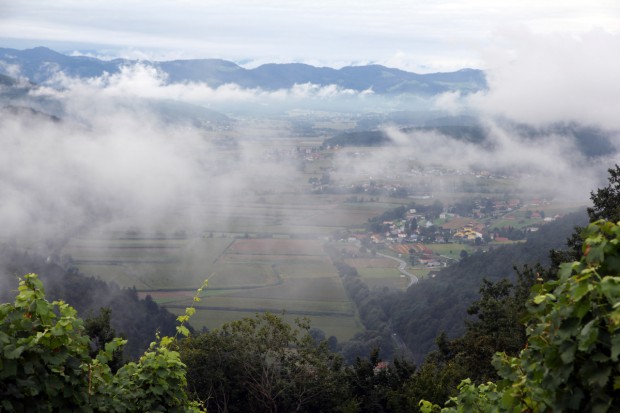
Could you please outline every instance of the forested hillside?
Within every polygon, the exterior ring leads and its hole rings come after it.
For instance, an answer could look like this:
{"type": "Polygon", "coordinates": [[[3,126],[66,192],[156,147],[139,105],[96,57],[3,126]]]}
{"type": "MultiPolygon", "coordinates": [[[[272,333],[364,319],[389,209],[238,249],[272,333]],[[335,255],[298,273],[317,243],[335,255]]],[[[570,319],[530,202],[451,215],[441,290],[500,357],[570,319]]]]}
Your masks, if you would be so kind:
{"type": "MultiPolygon", "coordinates": [[[[542,128],[537,128],[527,125],[508,123],[506,125],[534,144],[547,136],[555,134],[561,134],[572,137],[577,148],[584,156],[593,158],[606,156],[616,151],[613,142],[615,133],[596,128],[575,123],[569,124],[557,124],[542,128]]],[[[409,126],[398,129],[403,133],[410,135],[421,134],[434,135],[442,135],[455,140],[483,146],[488,145],[492,142],[492,130],[482,124],[476,119],[452,117],[434,119],[421,126],[409,126]]],[[[340,133],[323,141],[323,147],[348,146],[375,147],[395,144],[385,130],[356,131],[340,133]]],[[[407,125],[416,124],[418,120],[412,118],[403,120],[402,123],[407,125]]]]}
{"type": "MultiPolygon", "coordinates": [[[[489,132],[479,125],[460,125],[449,125],[423,126],[402,128],[401,132],[409,134],[414,133],[433,133],[445,135],[453,139],[482,144],[487,138],[489,132]]],[[[359,131],[342,133],[328,139],[323,142],[323,147],[346,146],[365,146],[369,147],[393,144],[393,142],[385,131],[381,130],[374,130],[372,131],[359,131]]]]}
{"type": "Polygon", "coordinates": [[[82,318],[98,317],[101,308],[108,308],[112,309],[110,319],[112,328],[119,334],[129,340],[124,351],[127,357],[134,359],[142,353],[153,340],[157,331],[164,335],[171,335],[175,330],[175,316],[162,308],[147,296],[145,300],[139,298],[135,289],[123,289],[112,283],[108,283],[92,277],[87,277],[75,268],[66,268],[56,263],[54,259],[45,257],[32,253],[6,248],[0,251],[0,283],[3,287],[0,291],[0,301],[4,302],[12,300],[18,285],[18,277],[27,273],[37,273],[45,284],[47,296],[51,300],[62,299],[77,309],[82,318]]]}
{"type": "MultiPolygon", "coordinates": [[[[486,252],[473,253],[452,266],[444,268],[410,287],[406,292],[383,289],[371,289],[362,281],[356,269],[342,262],[339,251],[332,248],[328,251],[337,268],[348,295],[355,304],[366,331],[358,334],[346,343],[341,343],[339,348],[346,362],[352,363],[358,355],[368,355],[375,349],[379,350],[381,356],[389,359],[395,356],[406,356],[420,364],[431,351],[436,350],[436,338],[444,333],[447,338],[458,337],[466,331],[465,321],[469,319],[468,308],[480,297],[486,281],[496,283],[502,280],[516,282],[519,270],[528,267],[551,265],[550,251],[566,249],[566,242],[577,226],[583,226],[588,220],[584,211],[579,213],[573,213],[544,226],[537,232],[530,232],[526,242],[496,247],[486,252]]],[[[375,219],[371,219],[369,225],[402,215],[407,208],[399,207],[375,219]]],[[[425,209],[416,205],[421,212],[425,209]]]]}
{"type": "Polygon", "coordinates": [[[434,347],[436,337],[443,332],[452,338],[462,334],[465,328],[464,321],[467,317],[467,309],[478,297],[483,280],[496,282],[505,278],[514,281],[516,277],[515,267],[538,264],[550,265],[549,254],[551,250],[565,248],[567,239],[578,225],[583,225],[588,221],[585,212],[569,215],[553,223],[543,226],[538,232],[530,233],[525,243],[498,247],[489,252],[472,254],[453,266],[442,269],[435,277],[422,280],[403,294],[397,294],[385,301],[386,311],[392,321],[393,328],[403,339],[418,362],[434,347]]]}
{"type": "Polygon", "coordinates": [[[458,386],[459,392],[447,400],[444,408],[437,404],[421,401],[421,411],[425,413],[438,412],[447,413],[468,411],[483,412],[573,412],[617,412],[620,408],[620,310],[618,306],[620,299],[620,226],[611,221],[601,220],[590,225],[582,232],[583,254],[579,262],[568,262],[560,265],[557,276],[546,282],[538,277],[532,287],[532,298],[526,302],[527,316],[525,320],[527,339],[519,353],[515,355],[501,349],[493,357],[493,364],[499,377],[494,381],[465,380],[458,386]]]}

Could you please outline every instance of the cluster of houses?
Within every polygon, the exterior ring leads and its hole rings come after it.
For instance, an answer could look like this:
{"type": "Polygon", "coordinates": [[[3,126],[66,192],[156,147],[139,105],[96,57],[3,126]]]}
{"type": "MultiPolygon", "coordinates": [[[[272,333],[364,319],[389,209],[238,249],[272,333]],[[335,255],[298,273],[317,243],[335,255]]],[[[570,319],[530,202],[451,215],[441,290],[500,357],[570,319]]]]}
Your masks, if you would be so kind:
{"type": "MultiPolygon", "coordinates": [[[[387,242],[392,243],[416,243],[420,242],[435,243],[475,243],[477,239],[483,239],[484,225],[473,222],[469,222],[458,228],[448,225],[435,225],[431,220],[426,220],[423,214],[419,214],[415,209],[410,209],[406,214],[405,218],[389,221],[384,221],[382,224],[386,230],[384,234],[376,233],[371,235],[371,241],[376,244],[387,242]]],[[[455,216],[451,213],[449,218],[446,214],[442,214],[439,218],[448,219],[455,216]]]]}
{"type": "Polygon", "coordinates": [[[458,230],[453,234],[453,238],[462,242],[468,242],[475,243],[477,239],[483,240],[483,234],[477,231],[476,225],[472,223],[467,223],[465,226],[458,230]]]}
{"type": "MultiPolygon", "coordinates": [[[[409,209],[404,218],[383,222],[384,232],[371,234],[370,240],[375,244],[386,243],[467,243],[479,245],[485,240],[493,240],[497,236],[487,228],[491,226],[470,219],[477,218],[477,209],[473,210],[470,217],[462,217],[453,213],[444,212],[439,215],[440,220],[445,220],[444,224],[437,225],[418,212],[414,209],[409,209]]],[[[493,201],[492,216],[510,220],[511,212],[523,206],[519,198],[505,201],[493,201]]],[[[542,211],[528,211],[527,218],[549,222],[558,218],[560,216],[546,217],[542,211]]],[[[546,201],[532,201],[526,206],[533,207],[547,205],[546,201]]],[[[525,232],[533,232],[537,230],[537,226],[526,227],[525,232]]],[[[496,241],[503,241],[499,237],[496,241]]]]}
{"type": "MultiPolygon", "coordinates": [[[[530,219],[540,222],[551,222],[560,216],[545,217],[542,207],[549,205],[548,201],[530,201],[524,204],[519,199],[501,200],[493,200],[483,199],[478,202],[485,204],[484,219],[476,219],[477,205],[468,216],[462,216],[453,212],[443,212],[438,216],[439,220],[433,219],[428,219],[427,212],[421,213],[413,208],[408,209],[402,218],[381,221],[378,225],[374,223],[374,232],[365,234],[358,234],[348,240],[369,247],[374,244],[373,250],[377,247],[386,247],[409,259],[412,265],[420,265],[430,268],[440,267],[450,265],[451,258],[438,255],[423,244],[460,244],[481,245],[491,241],[506,242],[520,238],[512,238],[510,227],[492,228],[493,218],[508,222],[513,215],[517,219],[530,219]]],[[[521,234],[538,230],[538,224],[525,227],[516,227],[521,234]]]]}

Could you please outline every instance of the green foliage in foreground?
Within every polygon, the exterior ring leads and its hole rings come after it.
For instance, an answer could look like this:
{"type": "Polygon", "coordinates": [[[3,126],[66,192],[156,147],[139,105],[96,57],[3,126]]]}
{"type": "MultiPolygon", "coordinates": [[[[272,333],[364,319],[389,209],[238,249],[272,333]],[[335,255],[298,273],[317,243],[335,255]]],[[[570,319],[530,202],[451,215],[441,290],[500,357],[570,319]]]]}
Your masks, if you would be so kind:
{"type": "Polygon", "coordinates": [[[47,302],[42,284],[35,274],[27,274],[20,283],[15,304],[0,304],[0,410],[10,412],[42,412],[65,411],[96,412],[199,412],[199,405],[189,401],[186,391],[185,367],[178,353],[172,349],[175,338],[164,337],[153,343],[138,362],[127,363],[112,375],[109,363],[117,349],[126,342],[121,339],[115,339],[107,344],[94,358],[89,355],[90,338],[85,334],[83,323],[74,309],[62,301],[47,302]]]}
{"type": "Polygon", "coordinates": [[[498,352],[493,361],[501,380],[476,386],[466,379],[459,387],[459,394],[447,401],[445,409],[424,401],[420,403],[422,412],[560,412],[572,411],[585,412],[605,412],[620,411],[620,224],[600,220],[587,227],[583,234],[583,256],[580,262],[561,264],[558,279],[534,285],[532,298],[527,306],[530,317],[527,328],[527,346],[516,358],[498,352]]]}

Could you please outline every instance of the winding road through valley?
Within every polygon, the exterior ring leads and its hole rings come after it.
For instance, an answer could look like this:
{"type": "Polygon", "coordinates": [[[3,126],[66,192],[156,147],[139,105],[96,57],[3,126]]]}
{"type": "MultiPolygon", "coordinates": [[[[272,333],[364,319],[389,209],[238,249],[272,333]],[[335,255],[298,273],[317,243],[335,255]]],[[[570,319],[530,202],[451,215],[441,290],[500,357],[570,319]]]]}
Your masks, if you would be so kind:
{"type": "Polygon", "coordinates": [[[418,277],[411,273],[406,270],[405,269],[407,265],[407,264],[404,260],[388,255],[380,253],[376,254],[386,258],[394,260],[400,263],[398,268],[401,273],[409,277],[410,281],[407,287],[408,288],[414,284],[418,283],[419,280],[418,277]]]}

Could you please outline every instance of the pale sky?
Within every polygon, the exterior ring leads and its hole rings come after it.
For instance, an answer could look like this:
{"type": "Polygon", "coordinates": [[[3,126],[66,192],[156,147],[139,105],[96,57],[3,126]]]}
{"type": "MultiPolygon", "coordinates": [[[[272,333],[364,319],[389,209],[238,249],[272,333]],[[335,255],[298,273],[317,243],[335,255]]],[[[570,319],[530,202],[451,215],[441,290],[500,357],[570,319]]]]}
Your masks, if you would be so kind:
{"type": "Polygon", "coordinates": [[[456,70],[464,67],[485,68],[484,55],[497,47],[509,51],[514,33],[578,35],[597,30],[616,36],[620,35],[620,0],[452,0],[392,0],[378,1],[344,0],[333,1],[265,0],[104,0],[0,0],[0,47],[24,48],[46,46],[65,53],[89,53],[98,57],[120,57],[165,60],[180,58],[221,58],[252,66],[267,62],[299,62],[335,67],[353,64],[377,63],[419,72],[456,70]]]}

